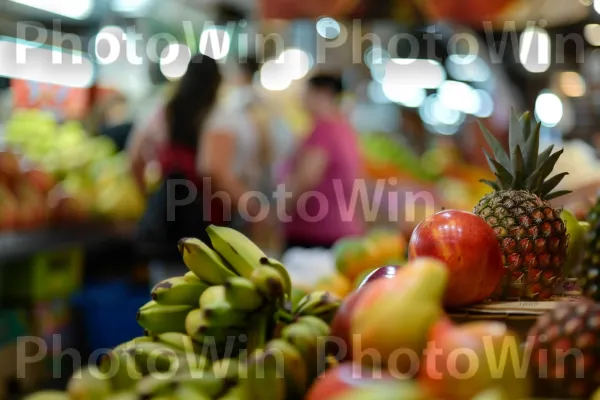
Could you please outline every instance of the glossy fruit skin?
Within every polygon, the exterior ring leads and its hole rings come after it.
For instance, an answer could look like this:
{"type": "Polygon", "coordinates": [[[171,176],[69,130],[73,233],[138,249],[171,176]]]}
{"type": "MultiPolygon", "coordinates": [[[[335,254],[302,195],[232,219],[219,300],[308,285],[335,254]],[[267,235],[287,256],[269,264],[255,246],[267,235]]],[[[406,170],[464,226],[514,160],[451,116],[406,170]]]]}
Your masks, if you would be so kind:
{"type": "Polygon", "coordinates": [[[331,400],[362,386],[375,383],[390,380],[391,382],[392,377],[384,372],[381,372],[381,378],[366,368],[360,366],[360,365],[347,362],[329,370],[319,377],[310,389],[304,400],[331,400]]]}
{"type": "Polygon", "coordinates": [[[398,266],[385,266],[387,267],[382,267],[370,273],[363,281],[359,287],[359,289],[365,285],[373,281],[380,279],[390,279],[395,277],[398,271],[402,267],[398,266]]]}
{"type": "Polygon", "coordinates": [[[411,237],[409,245],[409,260],[426,256],[437,258],[445,262],[450,270],[449,282],[443,304],[448,307],[458,307],[478,303],[490,297],[499,283],[506,270],[503,266],[501,250],[498,244],[496,236],[491,227],[481,218],[474,214],[468,212],[455,210],[447,210],[435,214],[419,224],[411,237]]]}
{"type": "Polygon", "coordinates": [[[338,355],[336,358],[341,362],[352,360],[353,351],[351,333],[351,319],[354,313],[357,304],[364,292],[364,290],[360,289],[353,292],[344,299],[333,320],[331,326],[331,336],[340,339],[339,347],[335,342],[328,343],[328,353],[338,355]],[[340,348],[340,346],[344,346],[346,348],[340,348]]]}
{"type": "Polygon", "coordinates": [[[429,351],[424,355],[418,380],[432,397],[448,400],[471,400],[478,394],[488,389],[496,387],[502,390],[507,399],[524,399],[529,397],[531,386],[524,367],[524,377],[519,370],[515,370],[510,355],[502,365],[500,354],[512,347],[520,354],[517,363],[521,363],[523,355],[518,349],[521,342],[515,333],[509,330],[504,323],[481,321],[456,325],[447,317],[443,317],[431,330],[429,340],[429,351]],[[480,366],[467,375],[461,375],[473,365],[480,366]],[[503,373],[497,374],[491,372],[496,368],[503,373]],[[463,356],[454,358],[460,352],[463,356]]]}

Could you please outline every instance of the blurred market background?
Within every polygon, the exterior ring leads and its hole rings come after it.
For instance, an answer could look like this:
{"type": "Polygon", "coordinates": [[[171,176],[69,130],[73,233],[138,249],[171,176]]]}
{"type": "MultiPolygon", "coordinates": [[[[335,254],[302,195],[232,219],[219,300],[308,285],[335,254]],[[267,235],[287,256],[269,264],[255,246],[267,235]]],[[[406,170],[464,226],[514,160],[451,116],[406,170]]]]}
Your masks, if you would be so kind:
{"type": "MultiPolygon", "coordinates": [[[[85,357],[95,349],[108,348],[142,333],[132,315],[147,299],[147,260],[135,244],[135,227],[145,208],[123,152],[128,134],[138,122],[147,120],[155,106],[165,99],[183,73],[191,55],[206,51],[215,37],[220,47],[211,54],[226,69],[237,64],[241,56],[254,54],[265,60],[255,78],[255,87],[275,109],[297,141],[312,128],[300,102],[304,82],[316,71],[341,71],[347,89],[343,105],[360,137],[362,160],[372,181],[393,178],[400,200],[397,220],[382,210],[372,227],[392,226],[408,235],[416,222],[435,210],[424,207],[409,219],[402,204],[404,192],[427,191],[436,199],[434,206],[469,210],[488,189],[478,180],[487,175],[478,120],[501,140],[506,140],[510,110],[532,110],[542,123],[542,142],[566,149],[556,171],[570,173],[562,185],[573,192],[562,204],[578,212],[600,188],[600,89],[600,1],[584,0],[381,0],[377,1],[215,0],[76,0],[70,1],[0,0],[0,273],[0,396],[55,385],[50,373],[63,364],[62,378],[69,377],[70,357],[59,357],[63,348],[76,348],[85,357]],[[48,356],[31,365],[26,380],[15,380],[16,338],[27,334],[43,338],[48,344],[48,356]],[[27,65],[17,65],[17,54],[27,48],[27,65]],[[182,58],[171,64],[164,61],[176,49],[182,58]],[[120,46],[117,55],[108,54],[107,43],[120,46]],[[140,62],[132,63],[127,48],[136,52],[140,62]],[[283,39],[261,43],[259,35],[283,39]],[[100,127],[121,128],[107,135],[100,127]],[[51,62],[62,55],[64,64],[51,62]],[[82,56],[79,65],[68,61],[82,56]]],[[[288,254],[289,265],[312,265],[299,276],[329,278],[330,254],[288,254]]],[[[148,166],[147,179],[152,181],[159,172],[148,166]]],[[[282,152],[294,148],[282,138],[282,152]]],[[[330,278],[326,285],[345,285],[330,278]]]]}

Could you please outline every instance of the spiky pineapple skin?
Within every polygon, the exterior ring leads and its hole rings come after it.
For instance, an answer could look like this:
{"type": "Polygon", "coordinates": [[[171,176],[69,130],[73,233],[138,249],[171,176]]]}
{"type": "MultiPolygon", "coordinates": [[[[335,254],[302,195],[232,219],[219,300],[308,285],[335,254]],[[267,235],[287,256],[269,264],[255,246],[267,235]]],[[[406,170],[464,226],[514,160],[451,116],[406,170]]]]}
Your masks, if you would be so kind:
{"type": "Polygon", "coordinates": [[[562,267],[567,254],[568,238],[563,220],[560,217],[560,212],[534,194],[527,191],[505,190],[490,193],[483,197],[473,212],[483,218],[494,230],[502,251],[504,265],[507,270],[492,299],[507,301],[522,300],[541,301],[551,299],[562,277],[562,267]]]}
{"type": "Polygon", "coordinates": [[[539,318],[528,334],[525,354],[530,354],[530,373],[537,382],[535,386],[538,391],[537,396],[549,398],[588,399],[600,385],[600,343],[598,339],[600,332],[600,305],[586,300],[573,302],[562,302],[554,310],[543,315],[539,318]]]}

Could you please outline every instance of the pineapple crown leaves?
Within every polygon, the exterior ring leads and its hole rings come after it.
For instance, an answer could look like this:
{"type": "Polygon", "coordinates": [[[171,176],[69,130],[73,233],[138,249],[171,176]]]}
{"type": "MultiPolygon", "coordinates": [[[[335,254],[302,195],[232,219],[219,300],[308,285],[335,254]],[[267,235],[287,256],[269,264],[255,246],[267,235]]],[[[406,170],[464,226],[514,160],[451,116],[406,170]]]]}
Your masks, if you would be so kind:
{"type": "Polygon", "coordinates": [[[492,156],[483,148],[489,167],[496,177],[496,181],[480,180],[497,191],[504,190],[525,190],[533,193],[544,200],[550,200],[571,193],[567,191],[553,191],[568,173],[561,173],[549,178],[558,160],[562,154],[563,150],[552,153],[554,147],[550,146],[539,154],[541,123],[536,122],[529,112],[524,113],[520,118],[512,109],[509,127],[509,154],[505,151],[502,145],[480,121],[479,125],[485,139],[492,151],[492,156]]]}

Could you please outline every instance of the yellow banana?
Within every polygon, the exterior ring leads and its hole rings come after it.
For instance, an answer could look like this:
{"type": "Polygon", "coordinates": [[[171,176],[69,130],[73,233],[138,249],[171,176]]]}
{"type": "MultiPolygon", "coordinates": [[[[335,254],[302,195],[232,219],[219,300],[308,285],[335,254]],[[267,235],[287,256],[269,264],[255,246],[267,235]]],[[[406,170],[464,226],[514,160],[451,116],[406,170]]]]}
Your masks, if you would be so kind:
{"type": "Polygon", "coordinates": [[[185,305],[169,306],[161,305],[146,309],[142,309],[138,312],[137,317],[138,324],[144,328],[156,334],[168,332],[185,332],[185,320],[187,315],[194,307],[185,305]]]}
{"type": "Polygon", "coordinates": [[[253,242],[247,237],[240,232],[228,227],[221,227],[212,225],[207,228],[207,232],[214,248],[232,267],[239,275],[246,278],[250,278],[254,269],[260,266],[260,260],[266,257],[265,253],[253,242]]]}
{"type": "Polygon", "coordinates": [[[254,270],[250,279],[257,288],[258,291],[267,301],[271,302],[282,299],[285,293],[285,283],[283,278],[277,270],[269,266],[261,266],[254,270]]]}
{"type": "Polygon", "coordinates": [[[227,301],[235,308],[239,310],[254,311],[261,307],[264,303],[264,300],[253,282],[246,278],[236,277],[228,280],[225,284],[225,296],[227,301]]]}
{"type": "Polygon", "coordinates": [[[195,283],[183,277],[173,277],[158,283],[152,290],[151,295],[153,300],[162,305],[185,305],[196,306],[202,293],[210,286],[198,279],[195,283]]]}
{"type": "Polygon", "coordinates": [[[211,285],[218,285],[223,284],[229,278],[236,276],[225,264],[219,255],[207,245],[198,239],[190,238],[186,238],[179,241],[179,249],[183,257],[185,265],[201,280],[211,285]]]}
{"type": "Polygon", "coordinates": [[[215,376],[220,378],[227,379],[233,379],[237,380],[239,374],[240,366],[240,361],[236,359],[227,358],[216,361],[214,364],[213,362],[212,371],[215,376]]]}

